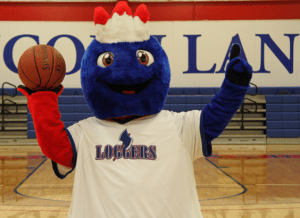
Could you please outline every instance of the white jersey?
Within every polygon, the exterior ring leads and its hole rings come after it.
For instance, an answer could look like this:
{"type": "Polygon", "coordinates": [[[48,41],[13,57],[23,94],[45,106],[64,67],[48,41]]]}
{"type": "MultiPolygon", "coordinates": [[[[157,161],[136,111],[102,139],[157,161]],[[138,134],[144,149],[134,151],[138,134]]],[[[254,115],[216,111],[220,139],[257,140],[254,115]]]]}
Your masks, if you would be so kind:
{"type": "Polygon", "coordinates": [[[203,156],[200,132],[200,117],[201,111],[193,111],[177,113],[164,110],[157,114],[133,120],[125,124],[121,124],[91,117],[69,127],[68,129],[72,136],[77,150],[77,160],[71,205],[68,214],[68,218],[188,218],[202,218],[196,187],[193,166],[193,160],[203,156]]]}

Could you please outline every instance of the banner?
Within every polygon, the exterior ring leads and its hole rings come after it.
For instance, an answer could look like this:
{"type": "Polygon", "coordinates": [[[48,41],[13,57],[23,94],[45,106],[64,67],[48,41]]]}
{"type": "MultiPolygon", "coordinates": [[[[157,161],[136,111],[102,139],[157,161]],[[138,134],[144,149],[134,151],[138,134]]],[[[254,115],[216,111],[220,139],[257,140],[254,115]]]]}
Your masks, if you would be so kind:
{"type": "MultiPolygon", "coordinates": [[[[191,21],[149,22],[151,34],[155,36],[165,50],[169,58],[171,69],[171,87],[220,87],[225,76],[225,71],[229,58],[229,52],[232,44],[239,43],[242,48],[241,57],[247,60],[252,66],[254,72],[252,82],[259,87],[289,87],[300,86],[300,20],[259,20],[257,21],[191,21]]],[[[66,62],[67,74],[62,84],[68,88],[81,88],[80,75],[80,62],[85,50],[95,36],[95,28],[93,22],[52,22],[2,21],[0,25],[0,85],[4,82],[9,82],[17,85],[21,84],[17,71],[18,61],[23,52],[29,47],[39,44],[48,44],[59,50],[64,57],[66,62]]]]}

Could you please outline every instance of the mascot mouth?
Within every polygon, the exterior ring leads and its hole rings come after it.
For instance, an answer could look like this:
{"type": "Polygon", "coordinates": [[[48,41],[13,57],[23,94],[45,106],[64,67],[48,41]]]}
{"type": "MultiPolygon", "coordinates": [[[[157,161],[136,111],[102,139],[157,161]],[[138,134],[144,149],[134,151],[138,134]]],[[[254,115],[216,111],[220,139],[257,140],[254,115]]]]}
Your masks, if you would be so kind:
{"type": "Polygon", "coordinates": [[[141,83],[138,84],[122,85],[111,84],[104,82],[103,83],[108,86],[111,90],[120,94],[124,94],[131,95],[140,93],[143,90],[148,86],[151,81],[152,80],[148,80],[148,81],[141,83]]]}

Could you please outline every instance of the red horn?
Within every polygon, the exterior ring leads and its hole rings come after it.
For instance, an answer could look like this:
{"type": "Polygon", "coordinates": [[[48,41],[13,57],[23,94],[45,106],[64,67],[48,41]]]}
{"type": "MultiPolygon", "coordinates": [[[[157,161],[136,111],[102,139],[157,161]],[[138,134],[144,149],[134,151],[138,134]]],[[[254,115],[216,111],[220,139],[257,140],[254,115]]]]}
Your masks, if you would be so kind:
{"type": "Polygon", "coordinates": [[[150,18],[149,12],[145,4],[140,4],[142,5],[139,5],[135,12],[134,17],[137,16],[140,18],[142,22],[147,23],[145,22],[149,21],[149,16],[150,18]]]}
{"type": "Polygon", "coordinates": [[[120,16],[124,14],[125,11],[126,13],[126,14],[131,16],[132,14],[132,12],[130,8],[126,2],[125,1],[122,1],[118,2],[113,10],[112,15],[116,12],[116,14],[117,12],[120,16]]]}
{"type": "Polygon", "coordinates": [[[97,7],[96,9],[95,7],[94,18],[94,23],[97,24],[105,25],[109,18],[110,19],[111,17],[106,11],[103,7],[97,7]]]}

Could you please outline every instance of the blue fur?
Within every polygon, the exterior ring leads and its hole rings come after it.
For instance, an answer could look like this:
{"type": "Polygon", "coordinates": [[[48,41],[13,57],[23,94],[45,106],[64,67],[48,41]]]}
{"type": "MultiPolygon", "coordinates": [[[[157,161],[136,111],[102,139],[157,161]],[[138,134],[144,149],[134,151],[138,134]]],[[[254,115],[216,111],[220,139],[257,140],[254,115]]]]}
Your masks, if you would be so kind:
{"type": "Polygon", "coordinates": [[[233,70],[237,71],[238,72],[245,72],[246,69],[250,74],[251,78],[252,78],[252,68],[246,60],[239,58],[241,57],[237,57],[233,59],[228,63],[228,64],[226,68],[226,73],[228,69],[233,65],[234,65],[233,70]],[[237,63],[237,64],[235,63],[239,60],[241,61],[237,63]]]}
{"type": "MultiPolygon", "coordinates": [[[[211,156],[211,141],[220,135],[228,124],[232,118],[243,102],[248,90],[250,87],[250,85],[246,86],[242,86],[231,83],[225,76],[223,83],[219,92],[215,95],[211,101],[211,104],[207,104],[204,108],[201,115],[201,120],[204,121],[200,123],[200,129],[204,130],[204,135],[202,135],[202,140],[206,147],[203,151],[205,156],[211,156]]],[[[226,75],[229,68],[233,65],[233,69],[241,73],[250,73],[250,80],[252,77],[252,66],[246,61],[237,57],[229,62],[226,69],[226,75]]]]}
{"type": "MultiPolygon", "coordinates": [[[[137,42],[131,43],[127,42],[107,44],[98,42],[94,39],[87,49],[82,60],[81,80],[83,92],[89,106],[96,117],[100,119],[113,118],[134,115],[141,116],[158,113],[162,110],[167,96],[170,82],[170,71],[169,62],[166,54],[156,39],[152,35],[149,40],[142,42],[137,42]],[[129,85],[142,83],[151,80],[150,84],[143,90],[139,93],[132,95],[121,94],[111,90],[105,83],[117,85],[129,85]],[[149,66],[144,66],[140,64],[136,56],[137,50],[146,50],[152,53],[155,60],[153,64],[149,66]],[[113,52],[114,58],[114,63],[105,69],[97,65],[97,59],[103,52],[113,52]]],[[[203,143],[203,153],[206,157],[211,155],[211,141],[222,133],[225,128],[242,103],[249,87],[232,84],[225,76],[220,92],[215,95],[211,103],[206,106],[202,111],[200,124],[201,136],[203,143]]],[[[233,65],[233,69],[238,72],[244,73],[247,71],[252,75],[252,68],[246,61],[237,57],[230,61],[226,71],[233,65]]]]}
{"type": "Polygon", "coordinates": [[[87,49],[82,59],[81,78],[83,93],[89,106],[96,117],[100,119],[112,118],[133,115],[143,116],[160,112],[162,109],[166,99],[170,82],[170,70],[168,58],[161,46],[152,35],[149,40],[142,42],[135,42],[131,43],[127,42],[107,44],[101,43],[94,39],[87,49]],[[125,85],[136,84],[148,81],[151,80],[150,84],[138,94],[131,95],[121,94],[111,90],[104,82],[117,85],[125,85]],[[137,50],[145,50],[151,52],[155,60],[153,64],[149,66],[145,66],[140,64],[136,56],[137,50]],[[110,50],[114,55],[114,63],[105,69],[97,65],[97,60],[99,55],[110,50]]]}

